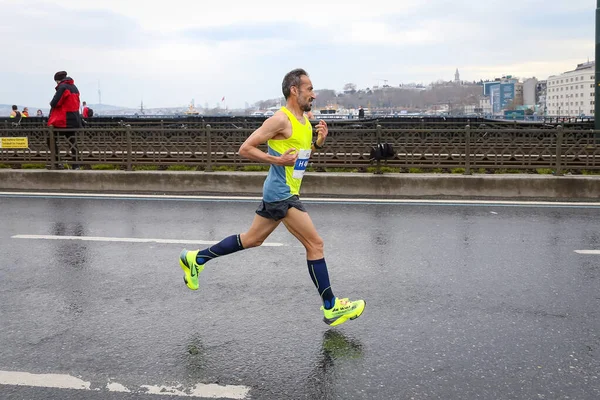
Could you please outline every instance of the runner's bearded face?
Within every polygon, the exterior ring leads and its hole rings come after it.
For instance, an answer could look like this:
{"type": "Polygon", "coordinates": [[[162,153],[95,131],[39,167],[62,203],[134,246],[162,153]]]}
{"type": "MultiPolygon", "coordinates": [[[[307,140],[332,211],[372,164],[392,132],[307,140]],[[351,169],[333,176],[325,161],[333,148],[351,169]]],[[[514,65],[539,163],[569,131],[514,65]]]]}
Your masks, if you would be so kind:
{"type": "Polygon", "coordinates": [[[303,112],[308,112],[311,110],[313,101],[316,97],[314,93],[312,84],[309,78],[304,76],[300,79],[302,80],[300,85],[298,88],[298,103],[300,107],[303,112]]]}

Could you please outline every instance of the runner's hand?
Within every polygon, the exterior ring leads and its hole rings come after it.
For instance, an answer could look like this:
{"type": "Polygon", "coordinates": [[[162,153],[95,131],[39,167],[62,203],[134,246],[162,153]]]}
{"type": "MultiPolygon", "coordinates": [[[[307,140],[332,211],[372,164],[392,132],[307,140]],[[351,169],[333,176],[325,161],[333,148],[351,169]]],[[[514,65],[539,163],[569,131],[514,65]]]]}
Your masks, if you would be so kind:
{"type": "Polygon", "coordinates": [[[322,146],[328,134],[328,127],[325,121],[324,120],[320,120],[318,124],[317,124],[315,128],[318,136],[321,140],[319,141],[322,142],[317,144],[320,146],[322,146]]]}
{"type": "Polygon", "coordinates": [[[298,151],[294,148],[290,148],[283,154],[279,157],[279,161],[278,165],[285,166],[293,166],[295,163],[298,156],[298,151]]]}

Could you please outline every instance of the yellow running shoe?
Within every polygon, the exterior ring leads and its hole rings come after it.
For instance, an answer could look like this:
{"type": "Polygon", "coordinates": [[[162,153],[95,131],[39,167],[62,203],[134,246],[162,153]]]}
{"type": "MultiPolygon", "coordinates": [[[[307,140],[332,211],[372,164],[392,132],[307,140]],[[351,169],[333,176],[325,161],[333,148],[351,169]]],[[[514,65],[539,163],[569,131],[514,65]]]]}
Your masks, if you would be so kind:
{"type": "Polygon", "coordinates": [[[366,303],[364,300],[349,301],[348,298],[341,299],[337,297],[333,308],[328,310],[322,306],[321,309],[324,313],[324,322],[331,326],[339,325],[345,322],[349,319],[352,320],[358,318],[363,313],[366,303]]]}
{"type": "Polygon", "coordinates": [[[196,257],[199,251],[200,250],[193,251],[189,251],[184,248],[180,254],[180,258],[179,263],[184,272],[184,281],[190,290],[197,290],[199,286],[198,279],[199,273],[203,271],[205,265],[199,265],[196,261],[196,257]]]}

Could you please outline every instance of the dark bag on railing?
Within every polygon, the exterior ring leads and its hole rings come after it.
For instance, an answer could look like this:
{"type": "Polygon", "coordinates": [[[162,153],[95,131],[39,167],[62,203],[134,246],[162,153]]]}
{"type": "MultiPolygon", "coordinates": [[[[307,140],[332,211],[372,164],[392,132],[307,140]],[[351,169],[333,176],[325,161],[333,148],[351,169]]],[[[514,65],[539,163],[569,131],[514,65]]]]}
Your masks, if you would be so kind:
{"type": "Polygon", "coordinates": [[[370,155],[370,159],[376,161],[380,161],[378,160],[393,158],[395,155],[392,145],[388,143],[380,143],[371,148],[370,155]]]}

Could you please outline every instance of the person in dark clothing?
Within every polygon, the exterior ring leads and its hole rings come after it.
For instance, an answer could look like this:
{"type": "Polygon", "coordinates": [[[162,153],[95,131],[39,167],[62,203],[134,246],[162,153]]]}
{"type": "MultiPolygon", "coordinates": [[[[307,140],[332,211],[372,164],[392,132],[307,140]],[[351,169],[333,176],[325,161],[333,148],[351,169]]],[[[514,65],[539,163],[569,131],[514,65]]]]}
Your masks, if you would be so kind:
{"type": "Polygon", "coordinates": [[[365,112],[362,106],[359,107],[358,115],[359,119],[364,119],[365,117],[365,112]]]}
{"type": "Polygon", "coordinates": [[[20,125],[21,120],[23,116],[22,116],[21,112],[18,111],[18,109],[17,105],[12,105],[12,110],[10,114],[11,121],[11,125],[12,127],[16,127],[20,125]]]}
{"type": "Polygon", "coordinates": [[[22,116],[21,114],[18,110],[18,106],[16,105],[12,105],[12,110],[10,114],[10,118],[15,118],[19,120],[19,122],[22,116]]]}
{"type": "MultiPolygon", "coordinates": [[[[55,147],[58,155],[58,136],[61,135],[65,137],[69,143],[70,151],[73,160],[76,160],[77,153],[76,138],[76,129],[82,128],[82,122],[80,112],[80,94],[78,88],[75,86],[73,78],[69,77],[66,71],[59,71],[54,75],[54,79],[57,85],[55,94],[50,103],[51,108],[48,120],[48,126],[54,127],[57,130],[54,141],[55,147]]],[[[73,169],[79,169],[79,165],[73,164],[73,169]]]]}

